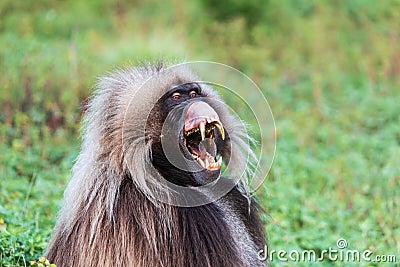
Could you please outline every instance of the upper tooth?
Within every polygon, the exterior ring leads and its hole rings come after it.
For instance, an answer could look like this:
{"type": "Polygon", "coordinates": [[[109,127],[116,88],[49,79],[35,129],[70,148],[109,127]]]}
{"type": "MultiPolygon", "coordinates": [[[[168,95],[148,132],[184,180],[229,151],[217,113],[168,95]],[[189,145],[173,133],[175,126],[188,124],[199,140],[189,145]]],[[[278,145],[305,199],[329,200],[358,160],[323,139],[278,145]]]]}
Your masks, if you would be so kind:
{"type": "Polygon", "coordinates": [[[205,122],[200,122],[200,123],[199,127],[202,139],[203,140],[205,140],[205,122]]]}
{"type": "Polygon", "coordinates": [[[221,124],[217,123],[215,125],[218,129],[220,133],[223,140],[225,139],[225,135],[224,130],[221,124]]]}

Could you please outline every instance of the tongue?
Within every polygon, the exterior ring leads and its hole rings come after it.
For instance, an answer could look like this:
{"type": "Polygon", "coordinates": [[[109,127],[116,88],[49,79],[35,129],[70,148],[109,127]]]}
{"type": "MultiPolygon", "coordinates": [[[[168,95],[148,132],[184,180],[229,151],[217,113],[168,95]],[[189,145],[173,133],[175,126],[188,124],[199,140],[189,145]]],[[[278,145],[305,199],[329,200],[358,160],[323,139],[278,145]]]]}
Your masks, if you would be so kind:
{"type": "Polygon", "coordinates": [[[207,156],[207,151],[209,155],[208,156],[210,158],[214,158],[216,155],[216,145],[213,140],[214,139],[208,138],[207,138],[199,143],[199,147],[200,157],[204,160],[207,156]]]}

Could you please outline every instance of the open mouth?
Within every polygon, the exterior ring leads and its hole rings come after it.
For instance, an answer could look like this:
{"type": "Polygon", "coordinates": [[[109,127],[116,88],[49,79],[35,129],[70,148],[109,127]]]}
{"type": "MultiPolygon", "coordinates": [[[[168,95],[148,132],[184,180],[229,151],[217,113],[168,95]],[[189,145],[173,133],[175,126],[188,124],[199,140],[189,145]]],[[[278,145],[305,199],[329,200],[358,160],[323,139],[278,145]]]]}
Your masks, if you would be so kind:
{"type": "Polygon", "coordinates": [[[184,142],[193,159],[202,167],[207,170],[219,170],[222,162],[222,156],[218,154],[218,151],[216,143],[216,138],[225,139],[225,132],[217,114],[214,109],[204,102],[193,102],[188,109],[186,113],[184,127],[183,131],[184,135],[184,142]]]}

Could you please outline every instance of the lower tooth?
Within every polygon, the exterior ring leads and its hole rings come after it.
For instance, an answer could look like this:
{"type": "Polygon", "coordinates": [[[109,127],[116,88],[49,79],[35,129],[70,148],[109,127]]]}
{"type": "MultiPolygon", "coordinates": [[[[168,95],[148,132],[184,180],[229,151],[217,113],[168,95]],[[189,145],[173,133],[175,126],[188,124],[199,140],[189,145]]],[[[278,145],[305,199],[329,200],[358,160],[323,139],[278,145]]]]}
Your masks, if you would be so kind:
{"type": "Polygon", "coordinates": [[[208,159],[209,158],[205,158],[204,162],[200,157],[196,157],[194,154],[194,157],[201,167],[202,167],[208,170],[213,169],[220,168],[222,161],[222,156],[219,158],[217,162],[214,162],[210,163],[208,159]]]}
{"type": "Polygon", "coordinates": [[[201,158],[197,158],[197,162],[204,168],[206,168],[204,163],[202,159],[201,158]]]}

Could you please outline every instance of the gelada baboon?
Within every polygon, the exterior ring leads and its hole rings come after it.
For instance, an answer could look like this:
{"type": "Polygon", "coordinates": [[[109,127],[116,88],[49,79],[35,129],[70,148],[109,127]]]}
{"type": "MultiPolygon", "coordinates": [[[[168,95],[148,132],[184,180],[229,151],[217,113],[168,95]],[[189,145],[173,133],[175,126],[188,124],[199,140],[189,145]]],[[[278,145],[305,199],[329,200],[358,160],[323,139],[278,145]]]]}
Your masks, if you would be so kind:
{"type": "Polygon", "coordinates": [[[258,215],[259,208],[249,194],[242,180],[238,183],[231,179],[220,177],[222,160],[233,172],[253,155],[246,139],[250,138],[240,126],[241,122],[231,114],[218,95],[209,85],[203,83],[185,66],[172,68],[161,62],[118,70],[99,79],[98,89],[90,101],[85,115],[83,141],[80,153],[72,171],[72,177],[65,191],[63,204],[51,239],[46,252],[48,259],[61,267],[84,266],[147,266],[180,267],[194,266],[265,266],[258,258],[258,252],[265,244],[263,226],[258,215]],[[230,188],[222,197],[214,197],[222,191],[212,189],[216,184],[221,188],[230,188]]]}

